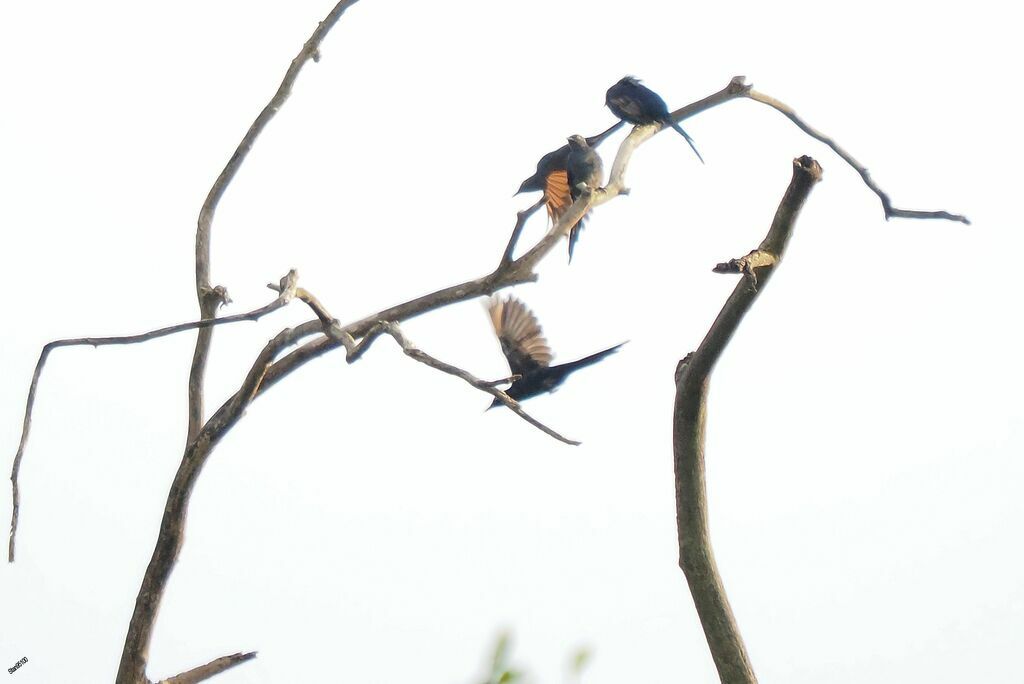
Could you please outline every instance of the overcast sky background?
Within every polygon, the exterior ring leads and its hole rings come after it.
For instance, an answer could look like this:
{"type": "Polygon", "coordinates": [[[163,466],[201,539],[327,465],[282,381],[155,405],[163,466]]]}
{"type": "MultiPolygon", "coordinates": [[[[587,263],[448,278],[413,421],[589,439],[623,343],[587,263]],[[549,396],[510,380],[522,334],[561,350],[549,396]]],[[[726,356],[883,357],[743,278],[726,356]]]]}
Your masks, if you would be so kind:
{"type": "MultiPolygon", "coordinates": [[[[786,103],[865,163],[898,207],[965,212],[975,225],[883,219],[879,202],[850,168],[779,114],[752,101],[735,101],[685,122],[708,164],[669,131],[639,149],[627,174],[632,193],[596,210],[568,269],[561,246],[540,267],[540,282],[516,290],[541,320],[558,362],[629,340],[620,353],[572,378],[558,393],[525,404],[534,415],[584,445],[562,446],[505,411],[483,412],[490,397],[406,358],[385,338],[351,368],[337,352],[309,364],[258,400],[212,456],[192,498],[186,542],[157,621],[148,674],[160,679],[229,652],[258,649],[260,657],[215,681],[260,683],[298,681],[478,683],[498,631],[514,633],[514,662],[546,684],[566,681],[567,660],[581,646],[594,652],[585,683],[715,681],[714,668],[677,561],[670,438],[674,364],[697,345],[736,281],[710,272],[716,262],[744,254],[762,239],[791,176],[791,158],[810,153],[826,170],[799,220],[787,259],[730,345],[712,381],[707,447],[710,518],[719,567],[761,682],[1015,682],[1024,640],[1024,421],[1021,304],[1019,22],[997,3],[773,3],[435,2],[363,0],[342,18],[227,192],[214,224],[212,273],[236,301],[225,313],[248,311],[273,296],[263,287],[290,269],[344,322],[492,269],[518,210],[536,198],[511,196],[539,158],[573,133],[594,134],[615,121],[603,106],[604,90],[626,73],[640,76],[675,108],[719,90],[737,73],[786,103]]],[[[0,349],[0,450],[8,469],[17,444],[30,374],[42,343],[57,337],[132,333],[194,318],[194,223],[206,192],[330,1],[132,3],[9,3],[0,18],[4,103],[0,110],[0,270],[7,284],[0,349]]],[[[134,347],[59,350],[45,367],[24,467],[18,562],[0,569],[0,666],[29,661],[11,680],[19,682],[110,682],[184,440],[187,374],[195,336],[190,333],[134,347]]],[[[479,300],[409,321],[405,332],[422,349],[488,379],[508,372],[479,300]]],[[[262,321],[217,329],[207,385],[211,409],[231,393],[268,337],[310,315],[297,304],[262,321]]],[[[538,213],[523,240],[540,237],[545,221],[538,213]]],[[[608,166],[623,132],[600,148],[608,166]]]]}

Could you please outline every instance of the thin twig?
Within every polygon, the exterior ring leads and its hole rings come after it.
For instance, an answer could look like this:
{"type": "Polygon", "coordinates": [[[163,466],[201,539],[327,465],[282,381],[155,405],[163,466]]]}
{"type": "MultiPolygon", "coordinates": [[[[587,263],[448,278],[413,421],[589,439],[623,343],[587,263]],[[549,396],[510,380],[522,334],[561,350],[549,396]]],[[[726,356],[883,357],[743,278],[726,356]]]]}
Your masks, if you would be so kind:
{"type": "Polygon", "coordinates": [[[225,671],[256,657],[257,652],[237,653],[219,658],[206,664],[161,681],[157,684],[197,684],[225,671]]]}
{"type": "MultiPolygon", "coordinates": [[[[50,353],[55,349],[63,347],[125,345],[144,342],[182,332],[244,321],[254,321],[288,304],[294,294],[294,286],[284,288],[275,300],[252,311],[219,318],[206,319],[173,325],[134,335],[120,336],[68,338],[52,341],[43,346],[31,379],[23,420],[22,433],[12,467],[10,479],[12,484],[12,515],[9,536],[8,561],[14,563],[17,531],[20,511],[20,497],[19,474],[30,432],[36,395],[41,373],[50,353]]],[[[281,281],[294,280],[296,273],[293,268],[281,281]]]]}
{"type": "Polygon", "coordinates": [[[711,371],[760,291],[752,282],[755,271],[762,285],[768,281],[781,259],[801,208],[815,185],[821,179],[821,167],[810,157],[795,159],[792,181],[778,209],[768,235],[758,248],[750,253],[748,261],[736,260],[738,270],[748,270],[750,277],[739,282],[696,351],[682,360],[677,368],[673,431],[679,562],[686,579],[722,684],[756,684],[756,678],[732,611],[715,561],[708,528],[704,454],[707,407],[706,401],[711,371]]]}
{"type": "Polygon", "coordinates": [[[519,416],[532,425],[560,442],[576,446],[581,442],[568,439],[531,416],[522,409],[520,403],[508,396],[504,391],[497,389],[496,385],[505,383],[508,378],[495,381],[482,380],[462,369],[437,359],[417,348],[406,338],[397,323],[384,321],[380,321],[364,336],[360,343],[348,356],[349,363],[358,359],[381,333],[391,336],[399,345],[407,356],[436,369],[459,378],[476,388],[493,396],[519,416]]]}
{"type": "Polygon", "coordinates": [[[501,265],[509,265],[512,261],[512,256],[520,236],[528,218],[544,205],[546,201],[546,197],[543,193],[540,198],[535,204],[524,210],[517,212],[517,220],[505,250],[502,256],[501,265]]]}

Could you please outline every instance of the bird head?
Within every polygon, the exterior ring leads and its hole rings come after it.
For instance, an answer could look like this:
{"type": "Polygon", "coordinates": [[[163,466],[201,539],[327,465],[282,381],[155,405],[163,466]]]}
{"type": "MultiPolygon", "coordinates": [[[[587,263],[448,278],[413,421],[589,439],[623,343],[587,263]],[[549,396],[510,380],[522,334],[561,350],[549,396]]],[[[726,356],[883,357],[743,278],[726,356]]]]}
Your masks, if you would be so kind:
{"type": "Polygon", "coordinates": [[[588,146],[586,140],[582,135],[575,134],[567,138],[570,147],[577,149],[586,149],[588,146]]]}

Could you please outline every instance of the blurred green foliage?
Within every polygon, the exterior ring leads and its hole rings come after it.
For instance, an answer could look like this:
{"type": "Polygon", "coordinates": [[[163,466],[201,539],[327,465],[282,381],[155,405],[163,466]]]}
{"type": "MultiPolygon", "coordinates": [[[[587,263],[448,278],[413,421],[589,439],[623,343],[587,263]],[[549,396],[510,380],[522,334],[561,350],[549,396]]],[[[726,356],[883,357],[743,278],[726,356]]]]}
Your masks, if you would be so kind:
{"type": "MultiPolygon", "coordinates": [[[[511,666],[510,649],[511,638],[509,633],[504,632],[499,635],[491,658],[489,675],[481,684],[525,684],[528,680],[525,670],[511,666]]],[[[592,653],[587,647],[582,647],[573,652],[570,658],[568,670],[570,684],[580,684],[582,672],[592,659],[592,653]]]]}

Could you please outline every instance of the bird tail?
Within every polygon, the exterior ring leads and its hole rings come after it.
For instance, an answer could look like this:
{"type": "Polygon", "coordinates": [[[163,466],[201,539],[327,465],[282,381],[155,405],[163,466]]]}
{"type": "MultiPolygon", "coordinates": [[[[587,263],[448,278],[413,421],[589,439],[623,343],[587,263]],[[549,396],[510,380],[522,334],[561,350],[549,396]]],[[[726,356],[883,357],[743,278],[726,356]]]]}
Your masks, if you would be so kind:
{"type": "Polygon", "coordinates": [[[590,147],[597,147],[603,140],[623,126],[627,122],[624,120],[619,120],[619,121],[604,131],[594,136],[586,138],[587,144],[590,147]]]}
{"type": "Polygon", "coordinates": [[[628,342],[624,342],[617,345],[572,362],[563,365],[568,367],[566,375],[576,370],[596,363],[611,354],[617,352],[620,347],[628,342]]]}
{"type": "Polygon", "coordinates": [[[572,227],[568,236],[568,260],[571,265],[572,257],[573,259],[574,248],[577,241],[584,226],[584,222],[582,219],[572,227]]]}
{"type": "Polygon", "coordinates": [[[526,192],[531,192],[543,189],[543,186],[537,188],[538,182],[537,174],[534,175],[524,180],[521,184],[518,190],[514,193],[513,197],[526,192]]]}
{"type": "Polygon", "coordinates": [[[702,163],[705,163],[702,156],[697,149],[694,142],[690,136],[685,132],[683,128],[670,119],[667,123],[676,131],[683,136],[702,163]]]}

